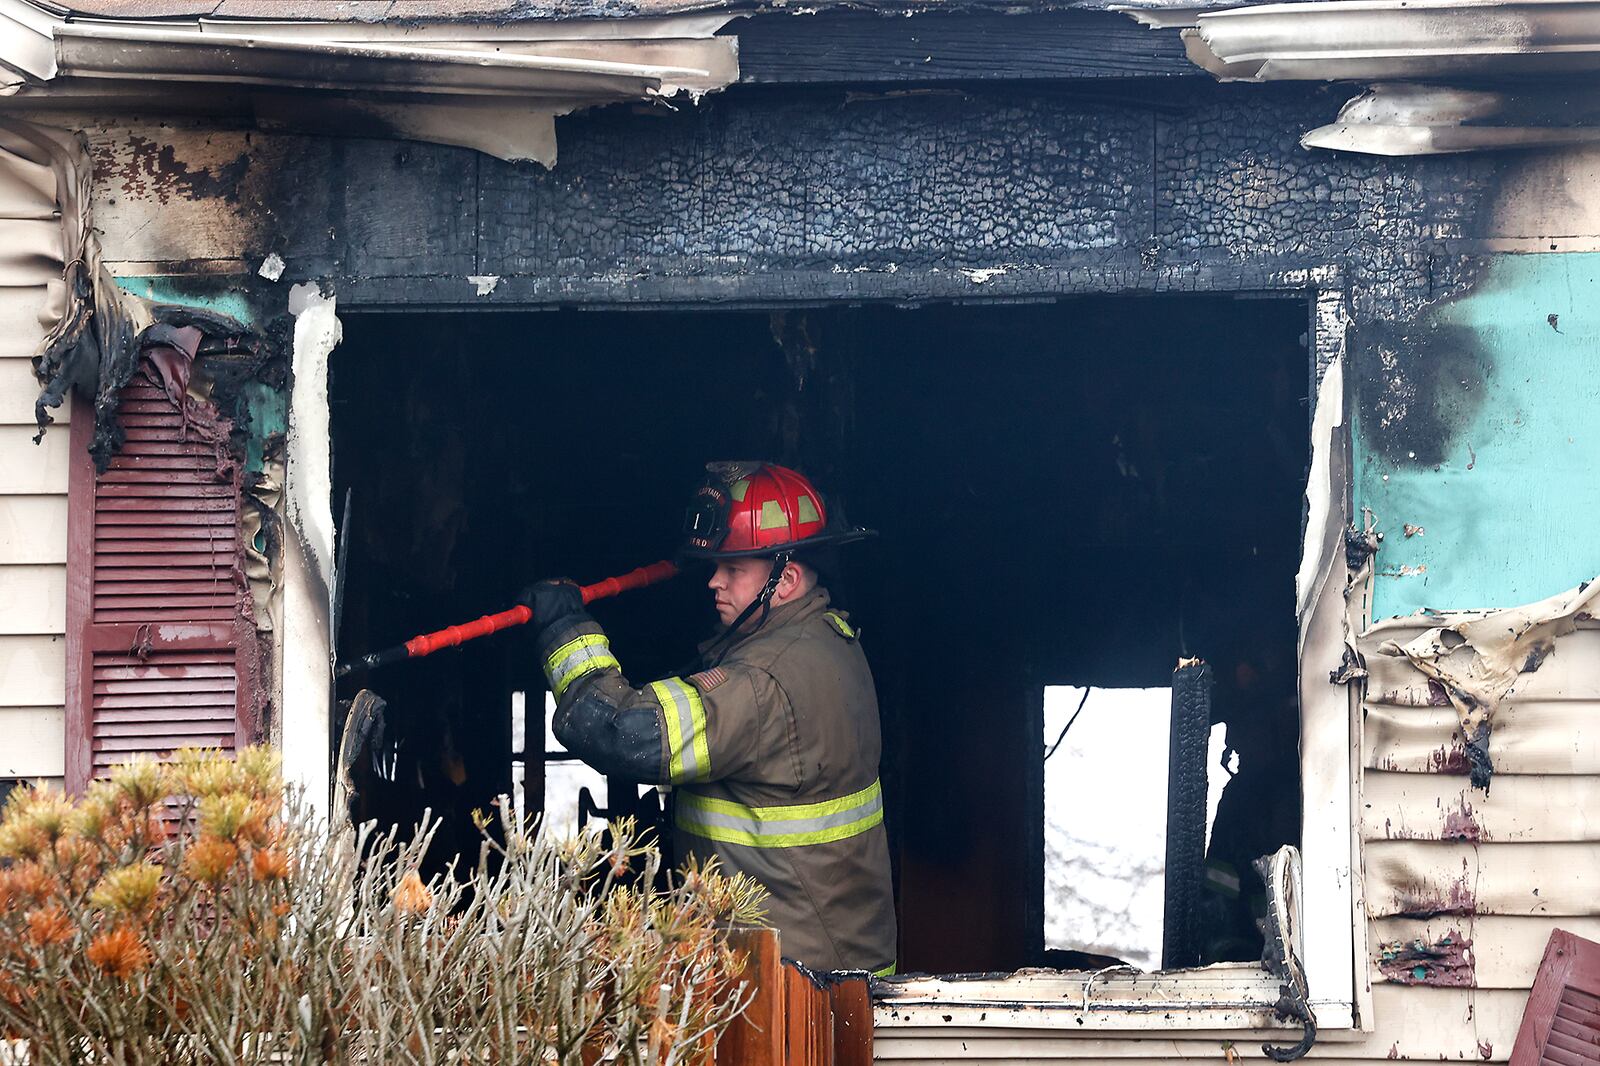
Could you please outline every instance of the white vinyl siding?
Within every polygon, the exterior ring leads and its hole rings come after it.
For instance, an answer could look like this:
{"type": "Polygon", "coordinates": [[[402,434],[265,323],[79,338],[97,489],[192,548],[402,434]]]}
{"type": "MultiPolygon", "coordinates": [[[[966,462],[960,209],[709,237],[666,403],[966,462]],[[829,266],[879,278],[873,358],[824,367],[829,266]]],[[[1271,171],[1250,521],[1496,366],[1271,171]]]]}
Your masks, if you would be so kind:
{"type": "Polygon", "coordinates": [[[56,422],[40,444],[35,444],[34,404],[40,390],[30,360],[45,334],[51,286],[59,289],[60,262],[20,252],[44,242],[56,227],[53,183],[46,168],[17,161],[0,139],[0,233],[19,238],[12,244],[19,254],[0,256],[0,739],[0,777],[58,782],[64,772],[64,696],[69,404],[53,412],[56,422]]]}

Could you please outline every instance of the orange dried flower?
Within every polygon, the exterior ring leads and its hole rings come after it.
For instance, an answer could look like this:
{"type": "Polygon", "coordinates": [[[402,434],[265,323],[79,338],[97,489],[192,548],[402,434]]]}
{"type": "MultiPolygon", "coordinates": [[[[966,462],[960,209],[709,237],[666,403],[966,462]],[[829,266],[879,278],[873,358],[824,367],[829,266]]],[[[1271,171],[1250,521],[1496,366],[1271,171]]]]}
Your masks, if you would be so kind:
{"type": "Polygon", "coordinates": [[[59,886],[57,880],[41,866],[34,862],[21,862],[11,869],[10,887],[17,896],[41,903],[55,892],[59,886]]]}
{"type": "Polygon", "coordinates": [[[185,871],[195,880],[211,883],[219,882],[226,876],[239,857],[238,848],[230,841],[206,836],[187,849],[183,862],[185,871]]]}
{"type": "Polygon", "coordinates": [[[148,948],[138,934],[129,925],[120,925],[96,936],[87,949],[88,960],[106,973],[122,979],[127,979],[150,964],[151,956],[148,948]]]}
{"type": "Polygon", "coordinates": [[[424,914],[431,908],[434,900],[431,891],[424,885],[416,871],[411,871],[405,874],[393,892],[393,904],[397,912],[403,914],[424,914]]]}
{"type": "Polygon", "coordinates": [[[257,881],[278,880],[286,880],[289,875],[289,861],[287,855],[279,848],[259,848],[253,852],[251,858],[253,878],[257,881]]]}
{"type": "Polygon", "coordinates": [[[58,905],[54,905],[29,911],[26,918],[29,940],[38,947],[68,943],[72,938],[74,926],[62,908],[58,905]]]}

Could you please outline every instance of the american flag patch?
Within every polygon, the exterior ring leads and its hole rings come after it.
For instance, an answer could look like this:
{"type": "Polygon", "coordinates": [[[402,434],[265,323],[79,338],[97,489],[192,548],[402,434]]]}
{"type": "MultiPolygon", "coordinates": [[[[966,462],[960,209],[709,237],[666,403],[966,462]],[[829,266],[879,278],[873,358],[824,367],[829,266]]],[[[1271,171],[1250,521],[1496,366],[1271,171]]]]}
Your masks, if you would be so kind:
{"type": "Polygon", "coordinates": [[[727,680],[727,674],[722,668],[719,667],[690,675],[687,680],[698,689],[703,692],[711,689],[727,680]]]}

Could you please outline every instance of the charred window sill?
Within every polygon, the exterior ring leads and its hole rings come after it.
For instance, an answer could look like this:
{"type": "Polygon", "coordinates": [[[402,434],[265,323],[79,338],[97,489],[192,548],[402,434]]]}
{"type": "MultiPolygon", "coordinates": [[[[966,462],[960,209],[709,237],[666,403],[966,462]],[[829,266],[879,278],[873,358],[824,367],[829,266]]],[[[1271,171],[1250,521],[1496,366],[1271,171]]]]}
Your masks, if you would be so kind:
{"type": "Polygon", "coordinates": [[[873,981],[874,1028],[1013,1028],[1082,1031],[1169,1029],[1240,1032],[1297,1030],[1298,1024],[1281,1022],[1275,1013],[1281,982],[1255,963],[1225,963],[1196,969],[1157,973],[1101,973],[1025,970],[1010,974],[907,976],[873,981]]]}

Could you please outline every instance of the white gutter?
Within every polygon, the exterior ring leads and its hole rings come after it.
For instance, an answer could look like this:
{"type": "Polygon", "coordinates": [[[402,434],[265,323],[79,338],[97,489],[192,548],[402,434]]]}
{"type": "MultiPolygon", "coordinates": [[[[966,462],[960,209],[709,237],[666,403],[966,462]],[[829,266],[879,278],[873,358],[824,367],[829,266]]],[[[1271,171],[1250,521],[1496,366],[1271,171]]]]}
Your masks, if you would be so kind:
{"type": "Polygon", "coordinates": [[[571,95],[594,92],[639,98],[666,80],[683,81],[707,76],[708,71],[690,68],[657,67],[590,59],[526,55],[510,52],[436,48],[368,42],[336,42],[179,30],[163,30],[104,23],[63,23],[54,27],[57,75],[94,78],[155,78],[165,81],[219,82],[296,88],[503,94],[571,95]]]}
{"type": "Polygon", "coordinates": [[[1588,0],[1316,0],[1304,3],[1282,3],[1198,13],[1194,28],[1184,32],[1193,60],[1225,80],[1371,80],[1566,73],[1600,70],[1600,3],[1588,0]]]}
{"type": "Polygon", "coordinates": [[[1191,7],[1117,8],[1152,29],[1180,29],[1189,59],[1222,81],[1286,80],[1369,82],[1366,92],[1346,104],[1335,122],[1311,131],[1301,139],[1305,147],[1399,156],[1600,143],[1600,104],[1581,76],[1600,72],[1600,0],[1310,0],[1213,11],[1191,7]],[[1505,79],[1504,89],[1483,88],[1505,79]],[[1469,91],[1449,82],[1475,85],[1469,91]]]}
{"type": "MultiPolygon", "coordinates": [[[[51,79],[57,75],[52,28],[60,22],[21,0],[0,0],[0,66],[16,74],[43,80],[51,79]]],[[[0,87],[0,95],[23,83],[21,78],[6,79],[10,84],[0,87]]]]}

